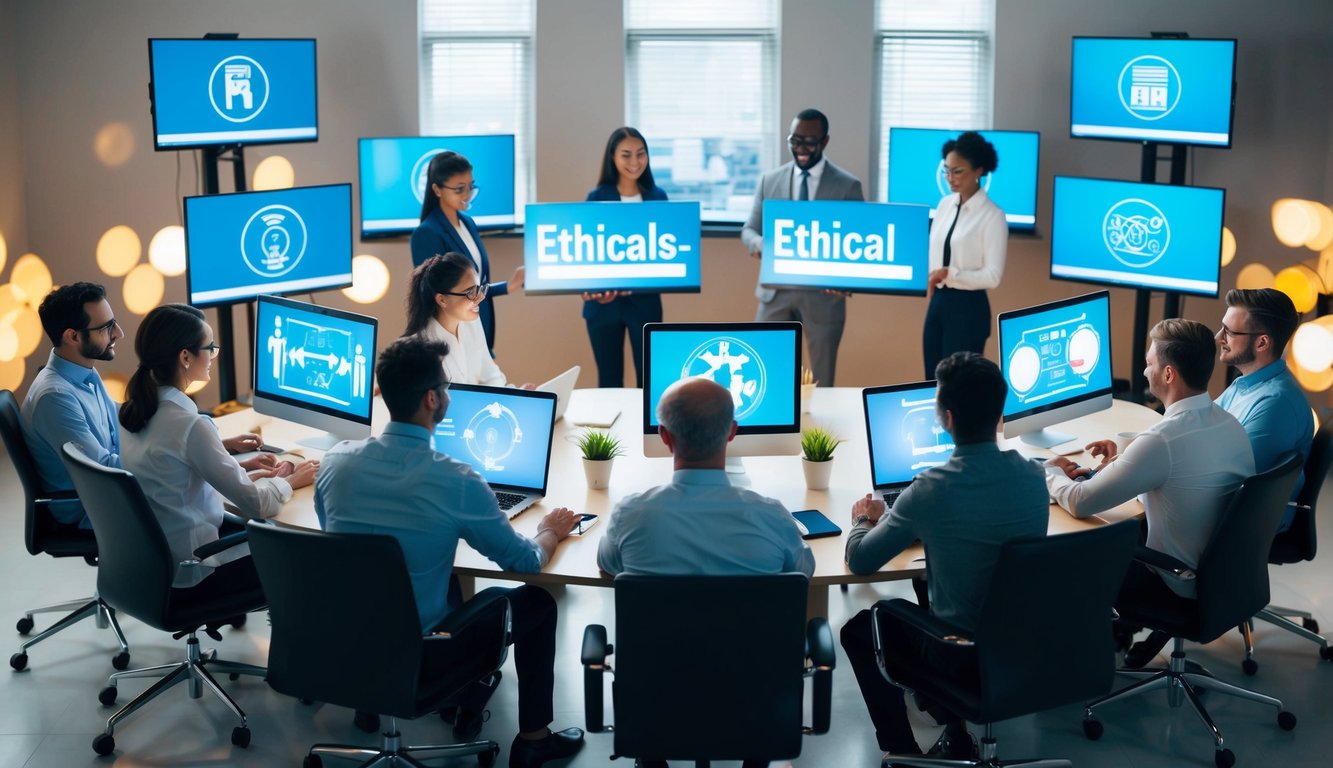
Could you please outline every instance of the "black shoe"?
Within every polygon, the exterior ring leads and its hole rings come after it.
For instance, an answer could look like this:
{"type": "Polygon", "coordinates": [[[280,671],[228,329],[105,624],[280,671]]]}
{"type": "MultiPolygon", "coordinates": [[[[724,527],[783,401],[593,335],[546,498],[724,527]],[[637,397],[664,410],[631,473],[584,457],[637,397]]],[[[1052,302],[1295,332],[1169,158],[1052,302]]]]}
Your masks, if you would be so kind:
{"type": "Polygon", "coordinates": [[[581,729],[574,727],[557,732],[552,732],[542,739],[529,740],[516,736],[510,748],[509,768],[537,768],[548,761],[570,757],[578,753],[584,744],[584,735],[581,729]]]}
{"type": "Polygon", "coordinates": [[[490,710],[484,710],[477,712],[460,709],[457,710],[452,731],[455,741],[466,742],[475,740],[481,732],[483,725],[490,718],[490,710]]]}
{"type": "Polygon", "coordinates": [[[1162,650],[1171,638],[1167,633],[1155,630],[1145,639],[1136,643],[1124,654],[1124,666],[1131,669],[1141,669],[1154,659],[1162,650]]]}
{"type": "Polygon", "coordinates": [[[978,756],[978,751],[976,743],[971,735],[964,730],[954,735],[947,727],[936,742],[925,754],[929,757],[935,757],[953,760],[976,760],[978,756]]]}

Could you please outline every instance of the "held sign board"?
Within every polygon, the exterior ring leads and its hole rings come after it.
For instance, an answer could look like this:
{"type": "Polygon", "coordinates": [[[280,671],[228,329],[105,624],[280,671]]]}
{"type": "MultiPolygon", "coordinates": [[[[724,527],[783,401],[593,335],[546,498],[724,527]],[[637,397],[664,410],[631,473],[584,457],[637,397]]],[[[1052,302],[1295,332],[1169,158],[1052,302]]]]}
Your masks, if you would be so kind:
{"type": "Polygon", "coordinates": [[[764,237],[760,282],[766,287],[825,289],[872,293],[924,295],[927,286],[929,207],[924,205],[846,201],[801,201],[767,200],[764,204],[764,237]]]}
{"type": "Polygon", "coordinates": [[[700,292],[701,283],[700,256],[700,205],[696,202],[646,202],[640,203],[588,202],[532,204],[526,206],[524,257],[526,272],[524,292],[535,294],[552,294],[628,290],[638,292],[700,292]]]}

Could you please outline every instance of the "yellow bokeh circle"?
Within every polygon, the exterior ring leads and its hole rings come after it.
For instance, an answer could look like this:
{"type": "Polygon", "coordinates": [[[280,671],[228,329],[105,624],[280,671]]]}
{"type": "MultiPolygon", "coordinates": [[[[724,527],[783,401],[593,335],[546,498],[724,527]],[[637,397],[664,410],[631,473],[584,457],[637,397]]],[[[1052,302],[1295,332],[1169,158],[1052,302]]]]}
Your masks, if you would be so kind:
{"type": "Polygon", "coordinates": [[[1256,263],[1251,263],[1242,268],[1236,278],[1236,287],[1240,289],[1258,289],[1274,287],[1275,276],[1267,266],[1256,263]]]}
{"type": "Polygon", "coordinates": [[[280,155],[274,155],[265,158],[257,164],[253,174],[252,189],[256,191],[265,190],[285,189],[290,188],[294,185],[294,168],[286,158],[280,155]]]}
{"type": "Polygon", "coordinates": [[[150,264],[164,276],[177,276],[183,274],[186,268],[185,249],[185,235],[183,227],[176,225],[169,225],[158,231],[151,239],[148,250],[150,264]]]}
{"type": "Polygon", "coordinates": [[[1299,247],[1318,235],[1320,227],[1320,219],[1315,203],[1307,200],[1291,198],[1284,198],[1276,201],[1271,208],[1272,225],[1277,239],[1284,245],[1291,247],[1299,247]]]}
{"type": "Polygon", "coordinates": [[[20,257],[15,263],[10,277],[11,283],[22,291],[24,300],[29,306],[36,307],[52,289],[53,283],[49,268],[39,256],[33,253],[28,253],[20,257]]]}
{"type": "Polygon", "coordinates": [[[140,264],[132,269],[124,281],[123,292],[126,308],[131,312],[138,315],[145,315],[161,302],[165,288],[163,276],[149,264],[140,264]]]}
{"type": "Polygon", "coordinates": [[[124,403],[128,384],[128,377],[122,374],[104,374],[102,377],[105,387],[112,400],[118,403],[124,403]]]}
{"type": "Polygon", "coordinates": [[[390,286],[391,278],[387,266],[376,256],[365,254],[354,256],[352,264],[352,286],[342,290],[343,294],[353,301],[362,304],[370,304],[378,301],[385,296],[390,286]]]}
{"type": "Polygon", "coordinates": [[[1233,261],[1236,254],[1236,240],[1233,232],[1228,227],[1223,227],[1222,236],[1221,266],[1226,267],[1233,261]]]}
{"type": "Polygon", "coordinates": [[[1277,273],[1274,279],[1274,288],[1290,297],[1298,313],[1303,314],[1314,308],[1319,294],[1322,287],[1318,275],[1306,265],[1298,264],[1284,269],[1277,273]]]}
{"type": "Polygon", "coordinates": [[[23,383],[25,372],[25,362],[21,357],[6,361],[0,361],[0,389],[17,390],[23,383]]]}
{"type": "Polygon", "coordinates": [[[136,232],[126,225],[116,225],[107,230],[99,240],[96,251],[97,266],[107,275],[113,277],[121,277],[129,273],[139,261],[142,251],[142,243],[136,232]]]}

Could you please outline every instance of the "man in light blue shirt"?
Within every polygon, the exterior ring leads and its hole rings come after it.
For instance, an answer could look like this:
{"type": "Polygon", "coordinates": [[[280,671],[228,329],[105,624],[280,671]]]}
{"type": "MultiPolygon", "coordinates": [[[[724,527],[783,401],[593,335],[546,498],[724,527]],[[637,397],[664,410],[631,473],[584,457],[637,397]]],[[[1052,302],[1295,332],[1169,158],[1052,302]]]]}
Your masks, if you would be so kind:
{"type": "MultiPolygon", "coordinates": [[[[1294,304],[1287,295],[1274,289],[1233,289],[1224,297],[1228,307],[1216,336],[1219,362],[1236,367],[1240,374],[1215,402],[1238,419],[1247,432],[1253,450],[1256,471],[1263,472],[1276,466],[1280,457],[1294,451],[1307,458],[1312,443],[1314,426],[1310,405],[1283,358],[1285,347],[1300,323],[1294,304]]],[[[1285,531],[1290,527],[1295,511],[1289,509],[1277,530],[1285,531]]],[[[1303,475],[1297,482],[1292,498],[1298,495],[1304,482],[1303,475]]]]}
{"type": "MultiPolygon", "coordinates": [[[[116,404],[112,401],[94,364],[99,361],[109,361],[115,358],[115,344],[125,335],[115,319],[102,286],[87,282],[78,282],[55,289],[46,296],[37,310],[44,330],[53,345],[47,364],[37,373],[20,408],[25,439],[33,456],[43,488],[49,492],[73,490],[58,450],[67,442],[74,442],[86,455],[107,466],[120,467],[120,440],[116,404]]],[[[61,526],[90,531],[91,526],[78,500],[52,503],[51,514],[61,526]]]]}
{"type": "MultiPolygon", "coordinates": [[[[565,508],[557,508],[543,518],[533,539],[515,533],[485,481],[468,465],[437,452],[432,447],[433,429],[444,417],[449,401],[442,362],[449,349],[444,343],[409,336],[393,343],[382,352],[375,368],[379,386],[392,420],[378,437],[339,444],[324,455],[315,486],[315,510],[322,526],[332,532],[392,535],[400,542],[411,579],[423,632],[447,631],[451,624],[482,605],[506,598],[510,603],[519,691],[519,732],[510,748],[510,768],[530,768],[577,753],[583,744],[583,733],[578,727],[552,733],[556,610],[555,601],[542,589],[529,585],[484,590],[454,612],[447,604],[447,589],[460,537],[507,571],[538,573],[561,541],[569,535],[577,516],[565,508]]],[[[489,678],[463,694],[455,725],[455,737],[473,739],[483,723],[482,709],[496,681],[489,678]]],[[[441,660],[422,659],[422,676],[429,676],[441,660]]]]}
{"type": "Polygon", "coordinates": [[[725,473],[726,447],[736,433],[732,397],[726,389],[711,380],[687,379],[673,384],[663,394],[657,406],[660,436],[672,452],[674,471],[671,483],[625,498],[616,506],[599,547],[598,564],[603,571],[614,575],[622,572],[662,575],[749,575],[798,571],[810,576],[815,562],[790,513],[780,502],[731,485],[725,473]]]}

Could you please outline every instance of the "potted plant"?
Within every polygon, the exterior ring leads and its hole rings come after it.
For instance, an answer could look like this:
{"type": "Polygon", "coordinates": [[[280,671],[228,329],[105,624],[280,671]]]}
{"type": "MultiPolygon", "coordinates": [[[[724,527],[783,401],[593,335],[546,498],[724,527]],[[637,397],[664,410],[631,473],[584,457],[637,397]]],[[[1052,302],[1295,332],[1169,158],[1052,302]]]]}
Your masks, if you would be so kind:
{"type": "Polygon", "coordinates": [[[590,489],[604,489],[608,487],[613,458],[624,454],[624,450],[620,441],[608,432],[596,430],[587,430],[579,437],[577,444],[582,454],[586,480],[590,489]]]}
{"type": "Polygon", "coordinates": [[[801,431],[802,461],[806,479],[807,488],[814,490],[828,489],[834,450],[842,441],[829,432],[819,427],[810,427],[801,431]]]}

